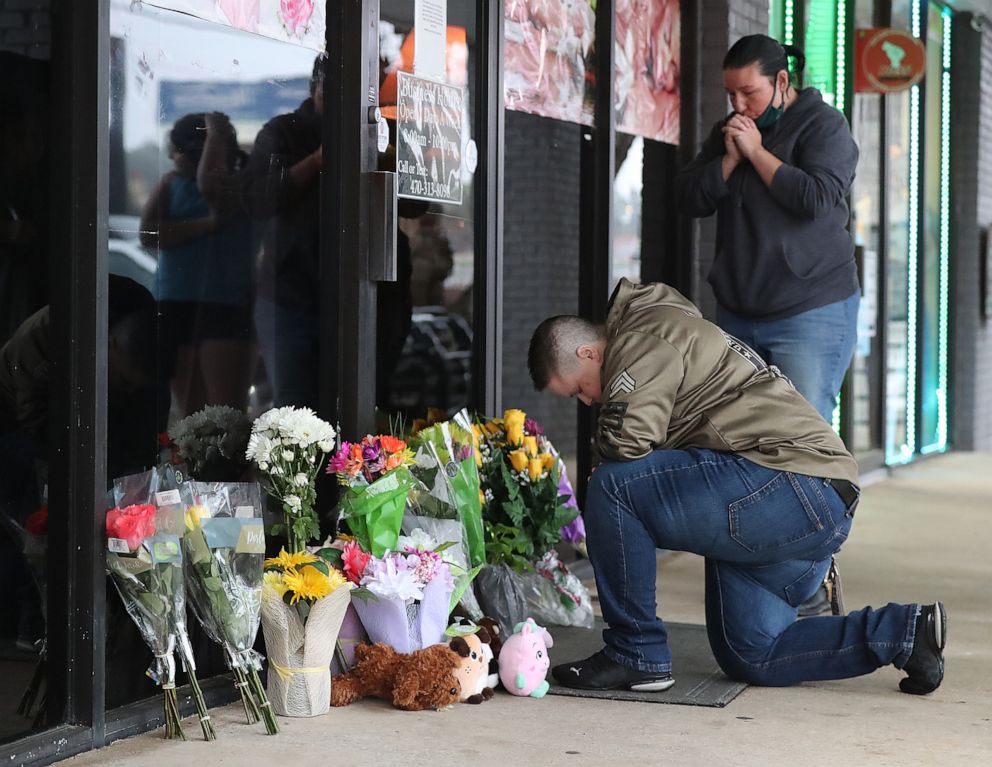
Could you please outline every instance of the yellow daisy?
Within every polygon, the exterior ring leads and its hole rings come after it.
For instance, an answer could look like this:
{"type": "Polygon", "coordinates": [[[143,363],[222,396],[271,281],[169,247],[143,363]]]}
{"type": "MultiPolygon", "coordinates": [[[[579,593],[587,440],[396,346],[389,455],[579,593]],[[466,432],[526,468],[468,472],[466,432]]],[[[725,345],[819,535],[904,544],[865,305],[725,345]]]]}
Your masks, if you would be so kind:
{"type": "Polygon", "coordinates": [[[289,570],[284,573],[283,577],[286,587],[292,593],[290,604],[294,604],[301,599],[312,602],[327,596],[333,591],[330,577],[313,567],[305,566],[299,570],[289,570]]]}
{"type": "Polygon", "coordinates": [[[274,593],[277,598],[281,600],[288,589],[284,581],[283,573],[272,571],[263,573],[263,593],[267,593],[270,589],[274,593]]]}
{"type": "Polygon", "coordinates": [[[287,553],[283,547],[278,556],[273,558],[266,559],[264,563],[264,568],[277,567],[287,570],[293,569],[319,560],[315,555],[305,552],[287,553]]]}

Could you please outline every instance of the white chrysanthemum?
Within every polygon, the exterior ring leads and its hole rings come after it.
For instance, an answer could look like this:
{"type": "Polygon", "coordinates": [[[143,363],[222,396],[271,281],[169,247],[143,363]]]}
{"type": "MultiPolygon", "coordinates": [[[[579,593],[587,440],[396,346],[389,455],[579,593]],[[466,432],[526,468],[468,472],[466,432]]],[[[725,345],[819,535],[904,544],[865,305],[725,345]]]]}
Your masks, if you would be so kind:
{"type": "Polygon", "coordinates": [[[296,485],[300,487],[305,487],[308,483],[308,478],[306,474],[302,473],[298,473],[294,479],[296,485]]]}
{"type": "Polygon", "coordinates": [[[302,507],[302,502],[299,496],[291,494],[284,497],[285,504],[291,508],[294,512],[298,512],[302,507]]]}
{"type": "Polygon", "coordinates": [[[283,460],[290,461],[294,460],[295,456],[294,452],[290,450],[283,450],[281,454],[283,460]]]}
{"type": "Polygon", "coordinates": [[[271,462],[272,443],[269,438],[261,434],[252,434],[249,439],[246,454],[247,459],[260,464],[271,462]]]}
{"type": "Polygon", "coordinates": [[[407,536],[398,536],[397,548],[402,551],[408,548],[425,551],[433,551],[439,546],[438,542],[421,528],[416,528],[407,536]]]}

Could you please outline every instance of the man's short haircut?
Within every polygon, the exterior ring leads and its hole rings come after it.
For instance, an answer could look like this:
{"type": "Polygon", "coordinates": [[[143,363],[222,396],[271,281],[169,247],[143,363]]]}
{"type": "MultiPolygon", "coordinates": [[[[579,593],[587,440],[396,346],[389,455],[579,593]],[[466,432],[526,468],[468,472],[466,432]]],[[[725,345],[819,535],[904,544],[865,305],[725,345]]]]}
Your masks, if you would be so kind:
{"type": "Polygon", "coordinates": [[[528,352],[528,368],[536,390],[543,391],[548,385],[552,377],[569,370],[577,363],[576,349],[583,344],[593,343],[604,338],[603,328],[576,315],[559,315],[544,320],[533,333],[528,352]]]}

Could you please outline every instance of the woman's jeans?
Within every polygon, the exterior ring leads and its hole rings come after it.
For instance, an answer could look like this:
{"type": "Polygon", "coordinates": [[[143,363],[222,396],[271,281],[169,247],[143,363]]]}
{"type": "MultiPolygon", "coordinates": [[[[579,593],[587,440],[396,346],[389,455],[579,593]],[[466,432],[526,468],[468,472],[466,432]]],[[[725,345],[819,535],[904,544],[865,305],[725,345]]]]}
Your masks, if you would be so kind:
{"type": "Polygon", "coordinates": [[[795,388],[808,400],[826,421],[830,422],[845,373],[851,361],[856,342],[860,293],[856,291],[849,298],[782,319],[767,321],[740,316],[718,306],[716,315],[717,325],[749,346],[769,364],[774,365],[791,380],[795,388]]]}
{"type": "Polygon", "coordinates": [[[854,513],[825,480],[762,467],[733,453],[693,449],[655,451],[637,461],[604,463],[591,475],[585,514],[588,551],[594,570],[604,619],[610,627],[603,633],[608,658],[641,671],[668,672],[673,666],[665,625],[656,615],[656,548],[693,552],[706,558],[706,621],[711,648],[721,668],[730,676],[758,685],[787,685],[804,681],[846,678],[864,674],[889,663],[902,668],[912,651],[918,605],[889,604],[879,609],[866,608],[845,616],[815,617],[797,621],[797,607],[821,585],[833,555],[848,536],[854,513]]]}

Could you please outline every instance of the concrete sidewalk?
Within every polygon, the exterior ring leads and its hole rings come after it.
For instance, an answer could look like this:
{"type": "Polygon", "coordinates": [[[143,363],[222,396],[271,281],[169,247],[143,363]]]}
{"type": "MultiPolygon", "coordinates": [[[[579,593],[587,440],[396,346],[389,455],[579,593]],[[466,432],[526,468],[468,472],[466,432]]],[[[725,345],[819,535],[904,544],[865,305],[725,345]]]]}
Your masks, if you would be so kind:
{"type": "MultiPolygon", "coordinates": [[[[237,765],[315,764],[352,765],[617,765],[790,765],[844,767],[851,765],[992,765],[992,455],[954,454],[926,460],[866,489],[852,534],[839,558],[848,610],[883,603],[944,601],[949,613],[947,672],[943,686],[932,696],[921,698],[898,693],[897,684],[903,673],[889,667],[853,680],[807,684],[785,689],[750,688],[724,709],[701,708],[552,697],[539,700],[513,698],[503,693],[481,706],[462,705],[442,713],[409,713],[392,710],[385,702],[367,701],[312,720],[283,719],[281,735],[267,738],[261,725],[246,727],[238,705],[213,712],[219,740],[209,744],[195,739],[200,729],[192,718],[184,723],[191,742],[164,742],[159,730],[71,760],[71,766],[184,764],[237,765]]],[[[690,554],[666,556],[659,569],[659,612],[668,620],[703,623],[702,560],[690,554]]]]}

